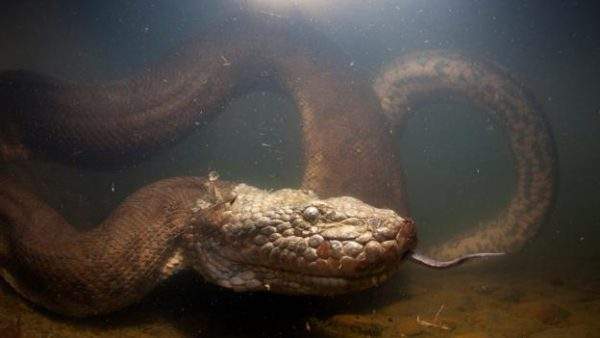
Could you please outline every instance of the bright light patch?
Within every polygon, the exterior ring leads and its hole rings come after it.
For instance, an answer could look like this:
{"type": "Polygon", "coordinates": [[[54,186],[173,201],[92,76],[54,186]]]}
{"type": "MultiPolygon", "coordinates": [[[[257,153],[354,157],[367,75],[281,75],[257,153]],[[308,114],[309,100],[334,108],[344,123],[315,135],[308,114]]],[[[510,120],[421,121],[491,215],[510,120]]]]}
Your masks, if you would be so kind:
{"type": "Polygon", "coordinates": [[[286,18],[301,15],[309,18],[320,19],[338,14],[338,13],[352,8],[356,9],[360,7],[371,7],[372,3],[367,1],[349,0],[248,0],[246,3],[249,10],[276,17],[286,18]]]}

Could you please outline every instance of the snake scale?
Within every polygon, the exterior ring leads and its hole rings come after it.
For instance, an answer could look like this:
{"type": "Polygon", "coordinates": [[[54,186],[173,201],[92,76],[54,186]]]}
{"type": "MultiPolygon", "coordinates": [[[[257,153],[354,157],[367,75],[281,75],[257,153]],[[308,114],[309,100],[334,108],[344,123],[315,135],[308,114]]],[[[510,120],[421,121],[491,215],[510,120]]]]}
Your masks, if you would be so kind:
{"type": "Polygon", "coordinates": [[[100,225],[88,232],[78,232],[34,194],[23,188],[11,177],[5,177],[0,195],[0,213],[13,229],[3,240],[1,274],[14,288],[31,301],[54,311],[74,316],[85,316],[111,312],[139,300],[161,281],[183,267],[192,267],[209,281],[238,291],[261,290],[297,294],[334,294],[363,289],[380,283],[393,271],[404,253],[416,244],[413,223],[396,215],[393,211],[374,208],[350,197],[320,199],[311,191],[285,189],[269,193],[246,185],[188,177],[166,179],[144,187],[130,196],[100,225]]]}
{"type": "Polygon", "coordinates": [[[363,289],[383,282],[404,257],[434,267],[452,266],[480,251],[496,252],[517,250],[534,235],[553,203],[555,184],[555,153],[552,138],[537,103],[522,85],[497,66],[456,53],[436,51],[417,52],[392,61],[375,80],[373,87],[316,33],[302,27],[241,21],[217,26],[212,33],[175,51],[169,58],[134,77],[109,83],[90,85],[72,84],[22,70],[0,73],[0,108],[4,110],[0,134],[0,159],[10,161],[42,156],[74,164],[119,163],[177,141],[233,96],[265,82],[292,98],[301,117],[305,168],[301,190],[265,191],[242,184],[187,177],[167,179],[144,187],[124,201],[102,224],[87,233],[75,230],[59,214],[9,176],[0,177],[0,220],[2,224],[0,266],[3,277],[25,298],[54,311],[76,317],[112,312],[140,299],[158,283],[182,268],[193,268],[207,280],[239,291],[267,290],[291,294],[334,294],[363,289]],[[385,208],[392,208],[403,216],[408,213],[402,173],[389,136],[391,128],[403,127],[410,113],[433,99],[447,97],[448,92],[491,111],[505,131],[513,154],[517,179],[515,195],[496,220],[428,253],[437,258],[459,258],[442,263],[415,253],[416,237],[413,222],[385,208]]]}

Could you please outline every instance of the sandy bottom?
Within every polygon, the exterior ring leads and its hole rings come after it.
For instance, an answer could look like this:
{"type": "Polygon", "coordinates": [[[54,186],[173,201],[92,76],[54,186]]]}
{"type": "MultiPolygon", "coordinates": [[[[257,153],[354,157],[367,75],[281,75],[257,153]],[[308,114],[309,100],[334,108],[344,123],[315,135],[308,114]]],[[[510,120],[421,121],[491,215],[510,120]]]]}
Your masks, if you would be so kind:
{"type": "Polygon", "coordinates": [[[513,257],[473,264],[452,270],[434,271],[406,264],[394,277],[379,288],[340,298],[320,298],[290,297],[262,294],[237,294],[205,284],[190,274],[182,274],[149,296],[141,303],[106,317],[83,320],[66,319],[46,312],[25,302],[4,283],[0,284],[0,337],[246,337],[283,337],[306,336],[349,337],[600,337],[600,261],[595,259],[556,259],[519,255],[513,257]]]}

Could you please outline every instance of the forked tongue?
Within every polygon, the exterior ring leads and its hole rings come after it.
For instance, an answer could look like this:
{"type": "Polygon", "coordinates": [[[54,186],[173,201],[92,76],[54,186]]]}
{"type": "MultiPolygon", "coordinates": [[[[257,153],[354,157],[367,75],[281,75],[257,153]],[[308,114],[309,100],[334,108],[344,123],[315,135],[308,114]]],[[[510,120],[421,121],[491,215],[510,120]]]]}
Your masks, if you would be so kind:
{"type": "Polygon", "coordinates": [[[493,257],[505,255],[506,254],[502,252],[492,253],[475,253],[462,256],[451,260],[445,261],[439,261],[434,259],[415,252],[409,252],[407,256],[410,260],[414,262],[431,268],[442,269],[447,268],[454,267],[463,263],[468,260],[479,258],[493,257]]]}

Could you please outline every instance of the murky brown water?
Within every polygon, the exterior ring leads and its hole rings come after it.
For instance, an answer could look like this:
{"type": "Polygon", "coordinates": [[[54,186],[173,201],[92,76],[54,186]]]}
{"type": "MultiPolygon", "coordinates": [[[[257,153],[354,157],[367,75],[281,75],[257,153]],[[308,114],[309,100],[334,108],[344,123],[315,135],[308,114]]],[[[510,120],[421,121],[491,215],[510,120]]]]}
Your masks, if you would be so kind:
{"type": "MultiPolygon", "coordinates": [[[[414,49],[443,48],[459,50],[496,61],[528,85],[544,107],[556,140],[559,157],[559,189],[554,220],[543,225],[540,234],[521,254],[445,271],[432,271],[407,264],[383,286],[354,295],[335,298],[286,297],[266,294],[238,294],[205,284],[191,273],[170,280],[140,303],[106,317],[78,320],[57,316],[26,302],[0,279],[0,337],[403,337],[600,337],[600,232],[598,210],[600,203],[600,100],[600,46],[592,10],[578,9],[577,1],[563,1],[561,6],[547,6],[545,1],[493,2],[452,2],[428,1],[371,2],[353,2],[353,7],[327,5],[325,10],[303,12],[319,29],[356,60],[356,64],[374,75],[385,61],[414,49]]],[[[297,186],[300,175],[299,122],[291,102],[270,93],[258,92],[232,102],[223,114],[198,134],[138,166],[109,171],[85,171],[52,163],[18,163],[16,171],[42,192],[47,201],[80,228],[89,228],[106,216],[126,196],[139,187],[160,178],[181,175],[203,175],[214,168],[229,178],[267,187],[297,186]],[[277,144],[277,153],[261,144],[277,144]]],[[[67,79],[83,81],[120,78],[145,67],[178,41],[202,33],[220,13],[217,1],[184,0],[177,9],[168,1],[156,1],[158,7],[106,2],[106,7],[86,1],[86,9],[75,3],[28,0],[13,6],[0,7],[0,70],[24,68],[67,79]]],[[[487,127],[484,118],[473,118],[472,107],[458,105],[440,110],[430,106],[412,119],[399,141],[414,213],[422,241],[449,237],[464,220],[465,228],[493,213],[510,193],[511,183],[500,176],[512,167],[491,138],[495,135],[503,142],[503,135],[494,130],[468,134],[487,127]],[[490,146],[477,154],[466,146],[476,142],[490,146]],[[475,178],[473,171],[480,168],[488,168],[475,178]]]]}
{"type": "Polygon", "coordinates": [[[600,333],[600,262],[574,258],[535,257],[522,254],[492,262],[487,262],[445,271],[432,271],[416,266],[405,265],[394,278],[378,288],[352,296],[328,299],[276,296],[265,294],[237,294],[207,285],[189,275],[180,276],[146,298],[142,303],[106,317],[84,320],[75,320],[59,317],[33,307],[24,301],[3,283],[1,287],[0,312],[0,336],[8,337],[18,333],[23,337],[236,337],[252,336],[273,337],[309,336],[347,337],[597,337],[600,333]]]}

